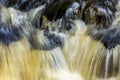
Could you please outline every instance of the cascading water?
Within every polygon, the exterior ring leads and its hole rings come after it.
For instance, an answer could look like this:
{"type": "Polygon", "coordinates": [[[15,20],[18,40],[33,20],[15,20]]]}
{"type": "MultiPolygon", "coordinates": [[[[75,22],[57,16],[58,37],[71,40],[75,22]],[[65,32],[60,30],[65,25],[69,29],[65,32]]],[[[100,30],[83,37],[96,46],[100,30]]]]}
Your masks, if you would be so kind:
{"type": "Polygon", "coordinates": [[[78,0],[14,0],[16,1],[10,0],[0,0],[1,4],[0,5],[0,80],[114,80],[112,79],[119,80],[120,78],[120,38],[120,30],[119,26],[120,18],[119,14],[120,2],[119,0],[114,0],[116,1],[110,0],[82,0],[76,1],[78,0]]]}
{"type": "Polygon", "coordinates": [[[66,46],[63,51],[63,52],[71,70],[76,71],[77,71],[83,76],[85,80],[109,80],[109,79],[111,80],[116,79],[114,80],[119,80],[119,43],[119,27],[118,29],[119,25],[119,4],[117,4],[117,10],[114,15],[108,8],[108,12],[106,12],[107,9],[103,7],[102,7],[98,4],[99,6],[96,5],[91,8],[88,6],[87,12],[82,15],[84,15],[86,16],[82,18],[85,18],[83,22],[79,21],[76,23],[75,23],[79,29],[76,30],[77,35],[76,35],[69,37],[68,38],[66,45],[66,46]],[[95,12],[94,14],[94,10],[95,9],[97,9],[98,7],[98,12],[95,12]],[[111,27],[110,24],[104,24],[105,22],[109,22],[111,23],[111,27]],[[118,30],[118,31],[114,31],[114,28],[117,28],[118,30]],[[87,25],[85,24],[83,24],[85,20],[86,23],[87,21],[87,25]],[[105,25],[108,27],[109,28],[105,28],[105,25]],[[99,16],[103,16],[103,19],[102,17],[100,18],[99,16]],[[95,21],[89,21],[93,19],[95,21]],[[101,22],[102,18],[104,22],[101,22]],[[89,13],[89,11],[92,11],[93,11],[93,12],[90,12],[90,14],[89,13]],[[115,19],[113,19],[113,18],[115,15],[115,19]],[[97,18],[98,20],[97,20],[93,18],[97,18]],[[92,15],[93,16],[89,16],[89,15],[92,15]],[[94,16],[97,15],[98,17],[94,16]],[[90,23],[95,23],[93,24],[90,23]],[[96,21],[100,21],[98,22],[96,21]],[[99,14],[96,14],[97,13],[99,14]],[[103,14],[100,14],[101,13],[103,14]],[[104,19],[105,18],[107,19],[104,19]],[[97,23],[97,26],[96,24],[97,23]]]}

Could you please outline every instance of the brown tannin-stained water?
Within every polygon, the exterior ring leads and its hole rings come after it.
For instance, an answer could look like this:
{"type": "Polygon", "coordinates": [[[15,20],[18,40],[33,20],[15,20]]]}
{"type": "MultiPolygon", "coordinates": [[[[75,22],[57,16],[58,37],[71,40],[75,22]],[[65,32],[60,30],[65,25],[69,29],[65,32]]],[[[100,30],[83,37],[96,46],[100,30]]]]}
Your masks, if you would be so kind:
{"type": "Polygon", "coordinates": [[[86,26],[83,22],[79,21],[76,21],[78,25],[76,26],[80,29],[77,29],[76,34],[73,36],[69,36],[65,46],[63,50],[63,52],[64,54],[69,67],[72,71],[79,72],[79,73],[84,79],[85,80],[119,80],[119,53],[120,47],[118,46],[110,50],[106,49],[102,43],[93,39],[87,34],[87,30],[86,29],[90,26],[86,26]]]}
{"type": "Polygon", "coordinates": [[[0,80],[120,80],[120,1],[118,0],[112,1],[114,0],[100,0],[97,1],[93,0],[78,0],[80,1],[74,0],[36,0],[16,0],[11,3],[11,0],[0,0],[0,56],[0,80]]]}

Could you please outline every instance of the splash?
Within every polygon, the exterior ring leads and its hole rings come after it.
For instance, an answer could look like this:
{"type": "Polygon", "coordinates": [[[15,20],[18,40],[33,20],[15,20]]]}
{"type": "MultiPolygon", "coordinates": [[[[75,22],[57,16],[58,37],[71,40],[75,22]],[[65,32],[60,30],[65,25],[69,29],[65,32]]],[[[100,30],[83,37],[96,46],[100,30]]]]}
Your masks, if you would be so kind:
{"type": "Polygon", "coordinates": [[[89,36],[88,37],[87,31],[87,27],[89,27],[90,26],[86,26],[83,22],[79,21],[78,20],[76,24],[79,24],[76,26],[80,29],[77,29],[76,34],[73,36],[68,36],[65,46],[63,50],[63,53],[70,69],[70,70],[79,72],[80,73],[78,74],[83,76],[85,80],[100,80],[98,79],[107,80],[113,79],[118,80],[119,78],[119,50],[119,46],[117,46],[114,48],[110,50],[106,49],[103,44],[99,41],[95,40],[89,36]]]}
{"type": "MultiPolygon", "coordinates": [[[[66,0],[67,1],[58,0],[54,1],[44,0],[46,1],[41,0],[44,2],[38,2],[40,6],[36,8],[30,10],[25,8],[29,12],[24,12],[17,10],[13,8],[7,8],[0,4],[0,15],[1,21],[0,19],[1,25],[0,34],[5,37],[0,39],[0,76],[0,80],[108,80],[112,79],[119,80],[120,78],[119,72],[120,74],[119,68],[120,64],[119,55],[120,50],[119,41],[119,4],[116,7],[117,12],[114,12],[114,7],[108,7],[113,6],[112,2],[107,0],[101,2],[101,4],[97,3],[101,1],[96,2],[93,1],[94,4],[91,4],[91,0],[87,2],[83,0],[83,3],[80,4],[77,2],[66,0]],[[17,34],[14,36],[15,31],[14,28],[18,29],[17,34]],[[107,8],[101,5],[102,4],[107,5],[107,8]],[[13,39],[17,38],[16,35],[20,37],[16,40],[13,39]],[[53,12],[48,11],[52,8],[53,12]],[[9,44],[5,45],[8,40],[9,44]],[[42,5],[45,1],[46,5],[42,5]],[[53,5],[51,7],[52,1],[53,1],[53,5]],[[67,2],[67,8],[65,5],[67,2]],[[50,6],[46,6],[47,3],[50,6]],[[50,14],[56,14],[52,16],[50,14]],[[85,4],[90,4],[89,6],[85,4]],[[55,7],[58,5],[60,7],[55,7]],[[42,20],[41,22],[38,20],[42,20]],[[113,33],[110,31],[114,31],[113,33]],[[97,19],[100,18],[100,20],[97,19]]],[[[18,9],[26,2],[22,1],[16,4],[20,6],[14,6],[18,9]]],[[[30,8],[31,5],[27,7],[30,8]]]]}

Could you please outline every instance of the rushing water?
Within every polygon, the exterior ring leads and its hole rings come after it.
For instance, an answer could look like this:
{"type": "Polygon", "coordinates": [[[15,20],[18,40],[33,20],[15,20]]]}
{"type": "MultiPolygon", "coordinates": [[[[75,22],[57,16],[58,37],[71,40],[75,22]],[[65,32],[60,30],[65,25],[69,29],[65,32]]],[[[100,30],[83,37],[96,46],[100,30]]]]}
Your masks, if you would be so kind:
{"type": "Polygon", "coordinates": [[[10,0],[0,0],[1,4],[0,5],[0,80],[120,80],[120,48],[119,43],[120,45],[120,30],[119,26],[120,18],[119,12],[120,14],[120,0],[111,1],[113,0],[97,0],[99,1],[91,0],[81,0],[77,2],[76,0],[36,0],[14,0],[16,1],[10,0]]]}

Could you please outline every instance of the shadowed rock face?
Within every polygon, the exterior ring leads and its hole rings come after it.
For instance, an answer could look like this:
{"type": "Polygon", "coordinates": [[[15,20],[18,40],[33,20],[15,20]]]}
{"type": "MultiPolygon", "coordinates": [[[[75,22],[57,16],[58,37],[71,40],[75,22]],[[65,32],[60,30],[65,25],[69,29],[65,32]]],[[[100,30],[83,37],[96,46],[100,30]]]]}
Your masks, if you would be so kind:
{"type": "Polygon", "coordinates": [[[24,11],[28,11],[29,10],[37,7],[44,4],[48,5],[52,3],[54,1],[52,0],[0,0],[1,3],[3,4],[7,7],[13,7],[20,10],[24,11]]]}
{"type": "Polygon", "coordinates": [[[4,43],[4,44],[8,45],[13,42],[17,41],[21,38],[23,37],[20,35],[20,30],[22,29],[18,28],[10,28],[12,27],[5,25],[7,24],[0,23],[0,43],[4,43]]]}
{"type": "MultiPolygon", "coordinates": [[[[95,30],[90,31],[88,28],[88,32],[92,38],[96,40],[101,41],[103,44],[107,49],[111,49],[113,48],[120,43],[119,40],[119,30],[117,30],[113,28],[109,29],[111,26],[115,18],[116,6],[118,2],[117,1],[119,0],[0,0],[0,2],[4,4],[7,7],[13,7],[22,11],[27,11],[37,7],[41,5],[45,4],[46,6],[42,14],[36,14],[38,15],[34,21],[35,21],[34,23],[36,27],[37,28],[41,29],[42,23],[43,20],[41,16],[39,18],[39,15],[46,16],[46,17],[48,21],[52,21],[60,19],[63,21],[60,23],[62,27],[59,28],[61,32],[62,31],[69,30],[75,25],[72,20],[79,19],[83,20],[87,25],[95,24],[94,29],[95,30]],[[97,33],[94,32],[97,31],[97,33]]],[[[14,33],[13,31],[12,35],[14,33]]],[[[118,27],[117,29],[119,29],[118,27]]],[[[3,33],[2,31],[1,33],[3,33]]]]}
{"type": "Polygon", "coordinates": [[[114,48],[118,45],[119,45],[120,40],[119,35],[120,35],[119,30],[120,32],[119,27],[118,25],[113,25],[113,21],[114,23],[117,18],[116,15],[117,10],[116,9],[116,5],[118,4],[117,1],[119,0],[113,0],[115,1],[111,0],[92,0],[90,1],[84,1],[86,2],[82,1],[86,4],[85,5],[82,10],[83,11],[82,15],[82,19],[85,23],[89,25],[94,24],[94,27],[90,28],[88,28],[88,33],[90,33],[90,36],[94,39],[101,42],[105,47],[106,48],[110,50],[113,48],[114,48]]]}
{"type": "Polygon", "coordinates": [[[91,35],[92,38],[98,41],[101,41],[101,44],[102,42],[106,49],[107,48],[108,50],[112,50],[111,49],[116,47],[116,46],[120,44],[120,28],[118,26],[114,26],[116,27],[114,28],[103,30],[97,30],[99,31],[94,30],[96,31],[95,35],[93,31],[88,31],[90,32],[89,35],[91,35]]]}
{"type": "Polygon", "coordinates": [[[33,49],[38,49],[51,50],[57,47],[62,47],[64,43],[63,37],[59,36],[59,34],[56,34],[49,31],[48,32],[44,30],[41,30],[35,27],[35,25],[31,23],[35,20],[35,19],[38,14],[40,17],[40,13],[42,13],[45,6],[39,6],[38,8],[32,9],[33,10],[26,12],[28,13],[20,11],[13,8],[6,8],[4,5],[0,4],[0,15],[1,19],[0,20],[0,44],[3,44],[8,46],[12,43],[18,41],[20,41],[22,39],[27,39],[27,40],[30,44],[33,49]]]}
{"type": "MultiPolygon", "coordinates": [[[[75,2],[77,2],[77,0],[54,0],[54,2],[46,8],[44,15],[48,17],[47,18],[51,21],[52,20],[56,20],[61,18],[65,16],[66,11],[69,7],[74,8],[73,6],[69,6],[71,5],[75,2]]],[[[75,4],[75,6],[76,6],[76,5],[75,4]]],[[[78,6],[77,5],[77,7],[78,7],[78,6]]]]}
{"type": "Polygon", "coordinates": [[[93,1],[95,0],[86,2],[86,4],[84,8],[83,9],[82,19],[84,20],[86,24],[96,24],[96,28],[100,29],[104,29],[110,27],[114,19],[115,11],[116,11],[115,6],[113,2],[114,1],[108,0],[110,1],[104,0],[105,1],[100,0],[102,1],[97,0],[93,1]]]}

